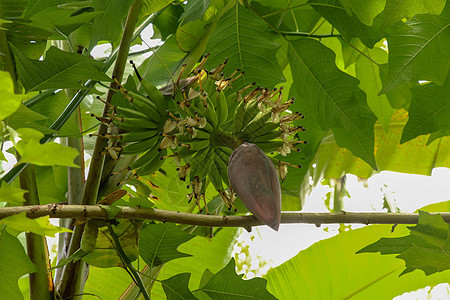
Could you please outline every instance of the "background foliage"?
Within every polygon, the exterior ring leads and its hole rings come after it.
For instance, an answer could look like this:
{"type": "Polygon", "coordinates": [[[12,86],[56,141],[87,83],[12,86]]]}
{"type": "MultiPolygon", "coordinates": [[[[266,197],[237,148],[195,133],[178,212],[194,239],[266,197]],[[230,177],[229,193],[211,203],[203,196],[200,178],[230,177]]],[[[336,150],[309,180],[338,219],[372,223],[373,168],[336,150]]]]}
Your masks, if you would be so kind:
{"type": "MultiPolygon", "coordinates": [[[[233,85],[236,90],[254,82],[265,88],[283,87],[283,99],[296,98],[289,110],[302,112],[306,118],[295,122],[307,129],[299,137],[309,142],[284,159],[303,168],[291,168],[283,184],[282,210],[300,210],[310,190],[324,179],[332,184],[349,172],[365,179],[382,170],[429,175],[435,167],[450,167],[450,51],[450,2],[443,0],[404,1],[400,0],[330,0],[242,1],[224,0],[152,1],[92,0],[80,1],[0,0],[0,48],[2,60],[0,113],[3,149],[16,155],[19,162],[3,176],[0,191],[0,202],[10,206],[59,202],[80,203],[84,179],[84,152],[93,156],[95,138],[85,134],[95,133],[99,122],[90,114],[101,115],[104,104],[94,98],[105,98],[111,81],[112,64],[126,63],[117,53],[123,35],[133,35],[124,27],[137,3],[141,4],[138,15],[134,45],[145,44],[149,37],[138,37],[141,30],[149,25],[154,29],[152,49],[131,50],[128,57],[134,60],[142,77],[160,88],[178,77],[183,64],[191,71],[205,53],[211,54],[205,66],[210,70],[229,58],[223,72],[228,75],[237,69],[246,71],[233,85]],[[90,56],[94,47],[106,43],[112,44],[112,51],[105,56],[95,59],[90,56]]],[[[230,254],[238,230],[229,228],[208,228],[148,222],[119,222],[114,228],[100,227],[95,255],[83,253],[84,245],[71,260],[82,258],[91,265],[87,282],[78,272],[68,273],[70,264],[53,272],[57,294],[66,297],[84,293],[107,299],[133,299],[145,287],[154,299],[222,299],[232,292],[234,298],[281,299],[324,299],[341,298],[364,299],[375,294],[377,299],[388,299],[407,291],[449,281],[449,226],[441,219],[422,213],[419,225],[412,227],[398,226],[392,234],[389,226],[374,225],[350,231],[317,243],[268,273],[265,279],[244,280],[234,272],[235,263],[230,254]],[[74,291],[58,290],[65,275],[76,283],[74,291]],[[141,270],[142,283],[135,285],[127,272],[141,270]],[[129,260],[117,256],[116,234],[129,260]],[[405,263],[391,255],[355,254],[359,251],[398,255],[405,263]]],[[[46,253],[44,237],[68,230],[48,224],[48,218],[31,221],[24,214],[0,219],[0,290],[7,291],[9,299],[19,299],[28,293],[28,284],[20,277],[25,274],[43,275],[44,284],[34,297],[53,295],[45,283],[47,265],[44,258],[43,266],[27,257],[46,253]]],[[[198,213],[195,204],[186,202],[186,185],[178,180],[174,164],[167,160],[155,174],[129,179],[124,187],[128,194],[114,204],[198,213]]],[[[88,190],[96,202],[116,189],[124,174],[108,175],[129,166],[135,155],[117,163],[107,156],[99,175],[98,189],[88,190]]],[[[211,185],[206,191],[211,213],[228,213],[211,185]]],[[[59,265],[68,245],[62,237],[58,247],[59,265]]],[[[334,210],[339,211],[342,194],[334,193],[334,210]]],[[[447,203],[438,207],[437,211],[450,211],[447,203]]],[[[124,76],[136,76],[128,65],[124,76]]],[[[240,214],[247,210],[237,202],[240,214]]],[[[74,228],[64,220],[60,226],[74,228]]],[[[112,217],[117,210],[108,209],[112,217]]]]}

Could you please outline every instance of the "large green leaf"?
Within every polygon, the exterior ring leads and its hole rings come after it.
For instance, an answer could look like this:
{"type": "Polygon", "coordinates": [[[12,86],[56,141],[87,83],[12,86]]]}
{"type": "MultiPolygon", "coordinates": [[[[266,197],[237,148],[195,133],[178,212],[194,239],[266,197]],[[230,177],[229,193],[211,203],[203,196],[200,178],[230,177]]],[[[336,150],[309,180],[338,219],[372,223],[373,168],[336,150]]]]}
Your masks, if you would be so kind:
{"type": "Polygon", "coordinates": [[[14,86],[13,82],[9,73],[5,71],[0,71],[0,92],[2,96],[2,100],[0,103],[0,120],[2,120],[14,113],[19,107],[21,103],[23,95],[14,94],[14,86]]]}
{"type": "Polygon", "coordinates": [[[171,79],[171,74],[179,67],[181,60],[185,57],[185,53],[181,51],[177,44],[175,35],[173,35],[167,39],[164,44],[156,51],[139,66],[139,71],[142,77],[147,79],[155,85],[158,86],[165,84],[171,79]]]}
{"type": "Polygon", "coordinates": [[[221,270],[212,276],[204,286],[199,289],[214,299],[231,299],[277,299],[266,290],[266,280],[259,278],[255,278],[248,280],[243,280],[242,278],[243,274],[239,275],[236,274],[234,257],[232,258],[228,264],[221,270]]]}
{"type": "Polygon", "coordinates": [[[250,10],[237,4],[221,17],[208,43],[206,51],[210,53],[211,55],[207,62],[207,67],[212,68],[220,64],[228,57],[228,62],[224,70],[225,75],[230,75],[237,69],[246,72],[233,84],[236,88],[256,82],[259,86],[270,88],[285,80],[276,59],[276,53],[279,46],[271,41],[270,37],[267,33],[269,28],[266,23],[250,10]]]}
{"type": "Polygon", "coordinates": [[[356,77],[361,81],[359,86],[367,95],[367,101],[370,108],[376,116],[381,125],[387,130],[394,110],[392,108],[388,100],[386,95],[378,95],[378,92],[381,90],[382,84],[379,74],[379,68],[377,64],[368,59],[368,57],[380,64],[387,59],[387,52],[379,48],[373,48],[375,49],[363,51],[365,55],[361,54],[357,56],[355,65],[356,73],[356,77]]]}
{"type": "Polygon", "coordinates": [[[442,11],[445,5],[446,1],[444,0],[387,0],[383,11],[378,15],[376,17],[373,22],[376,29],[381,33],[385,31],[389,26],[405,18],[411,18],[417,14],[423,14],[427,13],[439,15],[442,11]]]}
{"type": "Polygon", "coordinates": [[[99,70],[103,64],[81,54],[65,52],[53,46],[46,52],[46,56],[43,61],[27,59],[16,47],[12,46],[16,61],[18,76],[27,92],[32,91],[45,89],[72,88],[76,89],[82,87],[82,81],[89,79],[104,81],[112,80],[104,73],[99,70]]]}
{"type": "Polygon", "coordinates": [[[197,299],[191,292],[188,287],[189,279],[191,275],[190,273],[180,273],[182,274],[175,275],[168,279],[161,281],[163,288],[168,300],[196,299],[197,299]]]}
{"type": "MultiPolygon", "coordinates": [[[[224,267],[230,259],[232,247],[235,241],[237,230],[236,228],[223,228],[216,231],[213,238],[208,238],[197,236],[185,243],[179,246],[179,251],[190,254],[193,256],[180,258],[166,263],[159,274],[158,279],[167,279],[177,274],[187,272],[192,274],[188,284],[191,291],[199,288],[202,275],[207,268],[215,273],[224,267]]],[[[167,299],[160,283],[155,283],[152,292],[152,299],[167,299]]]]}
{"type": "Polygon", "coordinates": [[[153,24],[159,31],[161,35],[161,39],[164,40],[171,34],[175,33],[178,26],[178,20],[182,15],[184,11],[182,5],[169,5],[162,13],[157,16],[153,24]]]}
{"type": "Polygon", "coordinates": [[[21,156],[19,163],[29,163],[41,166],[54,166],[56,165],[74,167],[79,167],[74,163],[74,159],[79,155],[78,151],[74,148],[69,147],[53,142],[49,142],[41,145],[40,140],[45,136],[41,133],[31,128],[23,128],[18,130],[22,137],[22,139],[15,144],[15,148],[21,156]]]}
{"type": "Polygon", "coordinates": [[[341,5],[340,0],[310,0],[308,2],[318,13],[335,27],[344,38],[348,41],[357,36],[367,47],[372,48],[376,42],[378,42],[382,37],[380,32],[372,27],[362,23],[357,16],[348,14],[343,6],[341,5]]]}
{"type": "Polygon", "coordinates": [[[67,232],[71,232],[71,230],[62,227],[58,227],[51,224],[49,220],[49,216],[46,216],[34,219],[31,219],[27,217],[25,212],[9,216],[4,218],[0,220],[0,224],[4,224],[8,226],[8,228],[22,232],[32,232],[40,235],[47,236],[55,237],[56,233],[67,232]]]}
{"type": "Polygon", "coordinates": [[[175,259],[190,256],[189,254],[184,253],[177,251],[179,245],[188,241],[194,237],[180,230],[175,224],[169,223],[159,224],[149,225],[141,231],[139,242],[140,255],[150,267],[154,267],[175,259]]]}
{"type": "Polygon", "coordinates": [[[23,18],[27,19],[31,16],[49,7],[56,6],[69,1],[63,0],[29,0],[23,13],[23,18]]]}
{"type": "Polygon", "coordinates": [[[68,189],[68,180],[67,167],[63,166],[34,166],[34,170],[36,175],[36,180],[38,187],[40,204],[56,203],[61,202],[66,200],[65,196],[68,189]]]}
{"type": "MultiPolygon", "coordinates": [[[[99,228],[98,236],[96,241],[95,250],[82,258],[87,263],[94,266],[102,268],[107,268],[119,266],[124,267],[123,262],[117,253],[115,242],[114,242],[108,227],[104,226],[99,228]]],[[[139,233],[143,222],[136,220],[121,220],[114,226],[112,226],[114,233],[118,238],[118,240],[123,251],[129,260],[134,262],[138,257],[138,245],[139,233]]]]}
{"type": "Polygon", "coordinates": [[[389,71],[386,85],[383,88],[380,93],[384,93],[407,81],[430,80],[442,85],[446,79],[450,66],[450,52],[446,50],[450,47],[450,6],[443,11],[442,16],[437,16],[426,14],[416,16],[405,23],[400,22],[390,27],[387,38],[389,49],[389,71]]]}
{"type": "Polygon", "coordinates": [[[7,119],[7,125],[17,130],[21,128],[31,128],[39,131],[43,133],[54,133],[55,131],[50,129],[44,125],[48,122],[48,118],[32,110],[25,106],[26,105],[21,104],[17,110],[7,119]]]}
{"type": "Polygon", "coordinates": [[[19,289],[17,281],[20,277],[28,273],[32,273],[36,271],[36,266],[31,262],[19,240],[15,237],[9,234],[6,230],[0,231],[0,263],[2,270],[0,273],[0,289],[2,292],[2,298],[7,299],[24,299],[19,289]]]}
{"type": "Polygon", "coordinates": [[[182,24],[185,24],[202,18],[209,5],[210,1],[211,0],[194,0],[192,1],[188,1],[188,2],[185,8],[185,12],[183,16],[183,19],[182,24]]]}
{"type": "Polygon", "coordinates": [[[7,184],[6,182],[2,182],[1,184],[0,191],[0,202],[5,202],[9,203],[13,205],[22,205],[22,204],[25,200],[23,195],[29,191],[7,184]]]}
{"type": "Polygon", "coordinates": [[[444,86],[439,86],[433,83],[422,86],[416,87],[412,89],[412,97],[411,106],[409,112],[409,119],[402,134],[401,143],[408,141],[420,135],[436,132],[440,130],[445,130],[450,128],[449,119],[450,121],[450,103],[449,99],[450,91],[450,80],[448,80],[444,86]]]}
{"type": "Polygon", "coordinates": [[[120,37],[122,29],[123,19],[127,14],[128,10],[130,6],[133,1],[131,0],[94,0],[93,4],[95,11],[103,11],[104,13],[95,19],[93,26],[92,34],[89,49],[90,50],[100,41],[105,41],[113,43],[117,41],[120,37]]]}
{"type": "Polygon", "coordinates": [[[372,25],[373,20],[384,8],[387,0],[371,0],[362,2],[358,0],[340,0],[341,4],[345,7],[348,12],[350,12],[350,15],[354,13],[362,23],[368,25],[372,25]]]}
{"type": "Polygon", "coordinates": [[[89,23],[92,19],[101,14],[101,12],[86,12],[79,14],[75,14],[76,10],[71,8],[65,9],[58,7],[54,6],[40,11],[33,15],[30,19],[31,23],[27,23],[27,25],[41,29],[49,32],[53,34],[55,38],[65,39],[72,32],[81,26],[89,23]]]}
{"type": "Polygon", "coordinates": [[[392,226],[388,225],[374,225],[363,228],[342,233],[332,238],[318,242],[285,263],[269,271],[266,277],[268,284],[268,290],[280,299],[386,299],[390,299],[405,292],[448,281],[449,271],[429,276],[417,271],[398,277],[404,267],[403,263],[392,256],[384,256],[377,254],[355,254],[360,248],[383,236],[400,236],[405,234],[406,230],[405,226],[397,226],[395,231],[391,234],[392,226]]]}
{"type": "Polygon", "coordinates": [[[421,270],[427,275],[444,271],[450,269],[450,252],[449,225],[444,221],[440,215],[431,215],[423,211],[419,211],[419,221],[417,225],[409,227],[410,235],[393,238],[381,238],[376,242],[365,247],[356,253],[379,252],[384,255],[387,254],[400,254],[395,257],[405,261],[406,268],[401,275],[411,272],[417,269],[421,270]]]}
{"type": "Polygon", "coordinates": [[[339,70],[334,63],[335,55],[331,50],[315,40],[303,38],[289,41],[288,57],[290,62],[295,87],[300,96],[309,98],[313,102],[314,114],[323,130],[332,128],[338,145],[349,149],[356,155],[360,157],[376,169],[373,151],[373,128],[376,118],[371,112],[366,102],[365,95],[358,87],[359,80],[339,70]]]}

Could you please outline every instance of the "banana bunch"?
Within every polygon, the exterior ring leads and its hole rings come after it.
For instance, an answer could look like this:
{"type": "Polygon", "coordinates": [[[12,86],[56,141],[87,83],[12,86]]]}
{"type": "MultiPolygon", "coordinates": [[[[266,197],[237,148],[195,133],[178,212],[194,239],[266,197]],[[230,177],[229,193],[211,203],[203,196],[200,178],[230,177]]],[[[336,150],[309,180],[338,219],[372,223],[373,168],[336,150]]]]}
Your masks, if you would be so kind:
{"type": "MultiPolygon", "coordinates": [[[[175,159],[180,180],[187,180],[192,191],[187,196],[190,201],[194,200],[202,212],[200,202],[202,199],[207,210],[205,188],[211,183],[227,206],[229,210],[233,210],[234,193],[229,189],[228,168],[229,160],[233,150],[245,142],[253,143],[266,153],[277,152],[285,157],[292,151],[299,151],[295,144],[306,143],[297,139],[298,132],[303,131],[303,127],[292,125],[295,120],[302,119],[303,115],[297,112],[292,113],[287,110],[294,100],[282,101],[282,88],[273,90],[259,87],[254,83],[240,89],[236,90],[232,84],[245,73],[239,69],[229,76],[224,76],[223,71],[227,61],[209,71],[203,68],[209,55],[205,55],[202,60],[189,75],[187,79],[181,79],[184,69],[177,80],[159,90],[147,80],[142,79],[135,68],[136,74],[145,96],[137,92],[133,78],[129,77],[124,87],[118,83],[120,93],[115,94],[125,100],[112,107],[107,121],[119,129],[119,134],[109,134],[107,138],[116,138],[122,146],[113,145],[107,149],[108,153],[118,150],[119,154],[140,154],[139,158],[130,166],[140,176],[149,174],[157,170],[168,157],[175,159]]],[[[282,180],[287,176],[287,166],[298,167],[272,158],[282,180]]]]}

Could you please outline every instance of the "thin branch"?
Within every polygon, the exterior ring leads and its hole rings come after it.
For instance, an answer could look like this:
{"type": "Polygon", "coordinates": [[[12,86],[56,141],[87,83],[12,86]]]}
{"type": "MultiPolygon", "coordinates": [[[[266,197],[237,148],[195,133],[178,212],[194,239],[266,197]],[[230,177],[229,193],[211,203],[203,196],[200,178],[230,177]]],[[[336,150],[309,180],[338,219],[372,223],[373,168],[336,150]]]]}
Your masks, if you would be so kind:
{"type": "MultiPolygon", "coordinates": [[[[120,219],[142,219],[190,225],[220,227],[242,227],[246,228],[264,224],[251,215],[243,216],[232,216],[224,215],[220,216],[196,214],[179,212],[148,208],[140,208],[123,206],[115,218],[120,219]]],[[[282,214],[281,223],[288,224],[296,223],[321,224],[344,223],[371,224],[417,224],[419,214],[415,213],[400,213],[358,212],[320,213],[286,212],[282,214]]],[[[108,219],[107,212],[102,207],[95,205],[77,205],[50,204],[46,205],[22,206],[0,208],[0,219],[19,213],[26,212],[28,217],[33,218],[48,216],[52,218],[85,218],[108,219]]],[[[450,212],[440,212],[445,222],[450,223],[450,212]]]]}

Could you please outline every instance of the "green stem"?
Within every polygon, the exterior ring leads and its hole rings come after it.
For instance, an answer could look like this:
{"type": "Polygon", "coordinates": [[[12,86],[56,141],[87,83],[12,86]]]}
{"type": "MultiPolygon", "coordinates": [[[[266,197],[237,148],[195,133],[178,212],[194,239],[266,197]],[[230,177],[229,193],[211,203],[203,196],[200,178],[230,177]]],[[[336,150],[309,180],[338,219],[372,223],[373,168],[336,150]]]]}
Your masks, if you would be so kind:
{"type": "Polygon", "coordinates": [[[124,252],[122,246],[121,248],[120,242],[115,233],[110,223],[108,221],[107,225],[114,242],[116,251],[121,258],[128,270],[132,275],[134,282],[136,283],[140,290],[145,300],[150,300],[150,297],[145,288],[143,281],[138,272],[131,263],[131,262],[124,252]]]}
{"type": "MultiPolygon", "coordinates": [[[[133,39],[133,35],[138,19],[143,0],[135,0],[131,6],[126,21],[116,59],[112,75],[121,82],[130,47],[133,39]]],[[[101,138],[97,138],[95,144],[87,178],[81,200],[81,204],[87,205],[96,203],[104,161],[104,157],[101,153],[102,148],[106,146],[106,139],[101,138]]],[[[85,279],[82,275],[85,269],[83,261],[78,261],[66,266],[61,281],[61,285],[59,291],[64,298],[73,298],[75,291],[71,286],[70,282],[78,283],[85,279]]],[[[71,255],[80,247],[81,237],[85,226],[81,225],[75,227],[67,257],[71,255]]],[[[100,136],[107,132],[107,126],[103,124],[99,125],[98,135],[100,136]]],[[[113,95],[114,91],[110,89],[107,95],[106,102],[110,103],[113,95]]],[[[108,108],[105,104],[102,116],[106,116],[108,108]]],[[[117,86],[113,81],[110,86],[116,90],[117,86]]],[[[77,291],[78,295],[81,292],[77,291]]],[[[80,287],[83,285],[77,285],[80,287]]]]}
{"type": "MultiPolygon", "coordinates": [[[[29,274],[30,296],[30,300],[53,299],[53,286],[51,274],[48,270],[50,268],[48,254],[48,250],[45,236],[38,235],[33,233],[26,233],[26,238],[27,252],[30,259],[37,267],[37,272],[29,274]]],[[[24,205],[39,205],[39,199],[35,175],[33,166],[29,165],[20,175],[20,184],[22,189],[29,190],[25,195],[25,200],[24,205]]]]}
{"type": "Polygon", "coordinates": [[[305,32],[294,32],[282,31],[277,32],[280,33],[286,36],[300,36],[314,38],[324,38],[337,37],[341,37],[341,35],[339,34],[332,34],[334,33],[326,34],[313,34],[305,32]]]}

